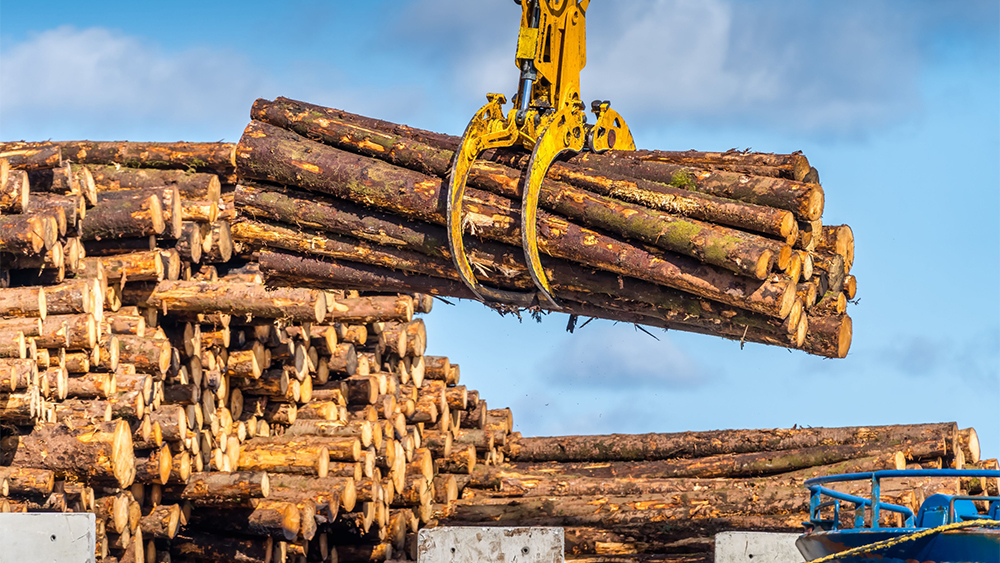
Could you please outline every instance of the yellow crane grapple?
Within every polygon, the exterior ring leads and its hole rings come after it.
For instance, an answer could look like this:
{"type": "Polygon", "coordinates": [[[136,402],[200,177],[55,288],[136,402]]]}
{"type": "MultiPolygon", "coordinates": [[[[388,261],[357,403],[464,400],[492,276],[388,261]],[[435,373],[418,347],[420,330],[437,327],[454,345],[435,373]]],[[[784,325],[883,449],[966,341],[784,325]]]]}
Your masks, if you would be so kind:
{"type": "Polygon", "coordinates": [[[476,112],[464,132],[459,150],[455,154],[449,177],[447,223],[452,256],[461,279],[477,297],[486,302],[528,307],[544,301],[549,307],[560,309],[560,305],[541,266],[536,238],[536,213],[541,183],[553,161],[561,155],[583,151],[634,150],[635,146],[629,128],[608,101],[594,101],[591,106],[597,122],[589,126],[579,90],[580,72],[586,64],[585,18],[589,0],[521,0],[522,13],[515,58],[520,74],[518,89],[511,109],[504,115],[505,95],[488,93],[486,104],[476,112]],[[477,280],[464,249],[462,230],[462,204],[467,177],[475,161],[485,150],[520,146],[531,153],[522,181],[521,235],[526,261],[538,292],[515,292],[482,285],[477,280]]]}

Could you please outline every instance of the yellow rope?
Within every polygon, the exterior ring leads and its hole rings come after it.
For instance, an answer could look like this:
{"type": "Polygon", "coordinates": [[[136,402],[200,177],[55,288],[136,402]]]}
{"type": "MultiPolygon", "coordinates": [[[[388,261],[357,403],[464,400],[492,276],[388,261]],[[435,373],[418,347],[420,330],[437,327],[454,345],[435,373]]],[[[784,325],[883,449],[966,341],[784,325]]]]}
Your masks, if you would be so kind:
{"type": "Polygon", "coordinates": [[[1000,520],[989,520],[981,519],[953,523],[913,533],[908,535],[881,541],[851,549],[812,560],[806,563],[825,563],[850,556],[869,553],[935,534],[956,529],[968,527],[991,527],[1000,526],[1000,520]]]}

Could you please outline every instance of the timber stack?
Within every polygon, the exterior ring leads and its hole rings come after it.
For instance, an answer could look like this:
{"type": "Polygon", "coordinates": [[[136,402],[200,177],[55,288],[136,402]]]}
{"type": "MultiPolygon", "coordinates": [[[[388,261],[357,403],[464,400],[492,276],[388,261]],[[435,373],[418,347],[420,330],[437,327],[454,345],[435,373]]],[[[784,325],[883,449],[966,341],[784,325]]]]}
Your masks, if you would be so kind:
{"type": "MultiPolygon", "coordinates": [[[[849,350],[852,330],[845,306],[856,294],[856,280],[850,274],[854,253],[853,233],[848,225],[823,225],[824,193],[817,174],[802,154],[716,153],[650,151],[612,152],[602,154],[584,153],[553,165],[541,187],[537,227],[542,264],[571,326],[578,317],[595,317],[798,349],[828,357],[844,357],[849,350]]],[[[241,219],[233,226],[235,238],[257,250],[264,276],[276,282],[295,280],[320,288],[356,287],[474,298],[454,268],[446,227],[447,176],[459,139],[288,99],[256,100],[249,124],[235,150],[239,184],[234,197],[241,219]]],[[[473,165],[462,205],[468,255],[478,280],[504,290],[531,291],[534,286],[523,256],[520,220],[521,177],[528,155],[497,149],[473,165]]]]}
{"type": "MultiPolygon", "coordinates": [[[[461,500],[434,508],[439,525],[558,526],[565,528],[567,561],[619,561],[712,562],[715,533],[740,530],[798,532],[809,518],[809,493],[801,484],[811,477],[888,469],[949,468],[997,468],[997,460],[979,460],[979,441],[973,428],[959,430],[954,423],[870,427],[733,430],[665,434],[540,437],[508,436],[504,447],[509,463],[477,468],[471,475],[460,477],[461,500]]],[[[883,481],[882,500],[909,507],[916,513],[925,497],[937,493],[983,495],[997,493],[997,479],[913,478],[883,481]]],[[[870,482],[836,484],[843,492],[868,496],[870,482]]],[[[882,513],[884,524],[899,525],[896,514],[882,513]]],[[[855,516],[848,509],[842,514],[845,524],[855,516]]]]}

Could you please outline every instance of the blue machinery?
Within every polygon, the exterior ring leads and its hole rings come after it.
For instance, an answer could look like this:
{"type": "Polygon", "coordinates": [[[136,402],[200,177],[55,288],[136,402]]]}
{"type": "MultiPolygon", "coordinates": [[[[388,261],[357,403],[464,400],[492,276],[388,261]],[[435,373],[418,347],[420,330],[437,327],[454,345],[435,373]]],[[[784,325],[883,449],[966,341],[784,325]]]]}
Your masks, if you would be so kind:
{"type": "Polygon", "coordinates": [[[820,477],[807,480],[805,484],[810,491],[810,521],[805,523],[806,531],[795,543],[808,560],[845,562],[862,561],[975,562],[1000,563],[1000,496],[931,495],[923,503],[916,515],[910,508],[880,501],[882,479],[922,477],[961,477],[1000,478],[999,470],[942,470],[891,470],[820,477]],[[871,495],[867,498],[837,491],[825,485],[868,480],[871,484],[871,495]],[[882,527],[879,521],[883,512],[899,513],[905,520],[904,527],[882,527]],[[853,528],[840,529],[842,503],[847,503],[854,512],[853,528]],[[987,513],[980,513],[974,501],[989,502],[987,513]],[[832,518],[823,518],[821,512],[832,506],[832,518]]]}

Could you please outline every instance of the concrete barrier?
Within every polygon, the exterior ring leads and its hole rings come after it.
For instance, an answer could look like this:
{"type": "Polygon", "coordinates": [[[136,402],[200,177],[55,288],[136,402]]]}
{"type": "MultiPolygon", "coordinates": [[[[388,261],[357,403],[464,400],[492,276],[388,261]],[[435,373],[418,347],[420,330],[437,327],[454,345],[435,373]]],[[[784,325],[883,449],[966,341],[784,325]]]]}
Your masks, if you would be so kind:
{"type": "Polygon", "coordinates": [[[94,563],[96,538],[95,523],[95,515],[91,513],[1,513],[0,518],[0,563],[94,563]]]}
{"type": "Polygon", "coordinates": [[[715,563],[801,563],[805,560],[796,547],[795,542],[799,534],[793,533],[738,532],[724,532],[716,535],[715,542],[715,563]]]}

